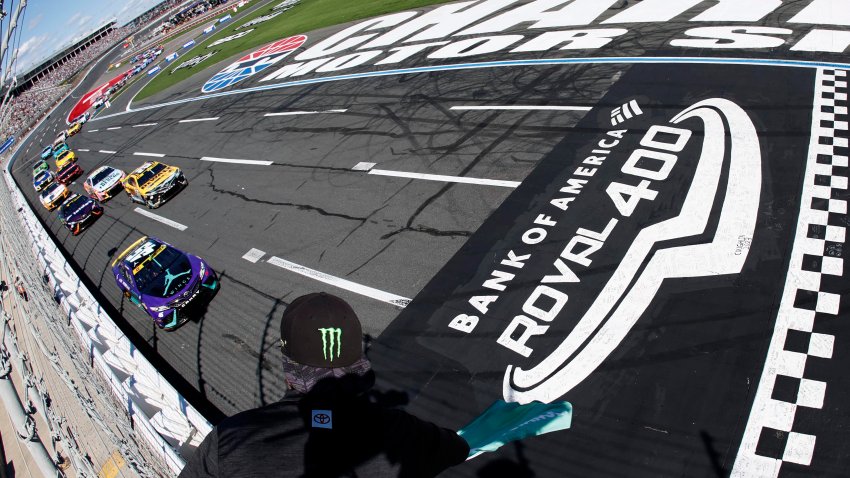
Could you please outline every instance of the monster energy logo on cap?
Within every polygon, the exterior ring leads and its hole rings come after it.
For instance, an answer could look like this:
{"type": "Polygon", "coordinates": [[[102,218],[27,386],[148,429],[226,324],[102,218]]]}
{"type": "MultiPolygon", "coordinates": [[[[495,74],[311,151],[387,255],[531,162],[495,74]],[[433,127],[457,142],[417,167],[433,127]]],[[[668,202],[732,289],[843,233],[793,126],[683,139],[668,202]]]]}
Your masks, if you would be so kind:
{"type": "Polygon", "coordinates": [[[341,342],[342,328],[318,328],[322,335],[323,356],[325,360],[330,360],[332,363],[334,359],[334,350],[336,353],[336,358],[339,358],[341,354],[341,342]]]}

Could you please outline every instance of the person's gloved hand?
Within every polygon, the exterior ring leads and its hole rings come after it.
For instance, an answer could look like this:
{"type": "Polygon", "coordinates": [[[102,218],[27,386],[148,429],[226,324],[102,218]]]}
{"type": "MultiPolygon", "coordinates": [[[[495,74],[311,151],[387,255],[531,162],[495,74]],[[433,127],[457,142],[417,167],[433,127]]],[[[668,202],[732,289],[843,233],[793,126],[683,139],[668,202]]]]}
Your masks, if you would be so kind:
{"type": "Polygon", "coordinates": [[[569,428],[571,424],[572,412],[572,407],[570,403],[565,401],[546,404],[539,402],[533,402],[523,405],[498,400],[477,417],[457,432],[471,446],[468,460],[484,452],[492,452],[509,442],[569,428]]]}

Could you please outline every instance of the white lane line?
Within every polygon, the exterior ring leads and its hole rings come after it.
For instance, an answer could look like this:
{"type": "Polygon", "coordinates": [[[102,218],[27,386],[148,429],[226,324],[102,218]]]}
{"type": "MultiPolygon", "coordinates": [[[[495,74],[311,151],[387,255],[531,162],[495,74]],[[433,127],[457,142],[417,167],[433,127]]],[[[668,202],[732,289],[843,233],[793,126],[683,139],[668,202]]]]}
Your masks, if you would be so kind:
{"type": "Polygon", "coordinates": [[[450,110],[541,110],[564,111],[590,111],[593,107],[575,106],[495,106],[468,106],[461,105],[457,106],[452,106],[450,110]]]}
{"type": "Polygon", "coordinates": [[[405,307],[410,303],[411,299],[403,297],[340,278],[293,263],[275,256],[273,256],[266,261],[271,264],[307,277],[330,285],[366,296],[401,308],[405,307]]]}
{"type": "Polygon", "coordinates": [[[513,181],[488,179],[440,175],[407,172],[376,169],[372,169],[375,163],[370,163],[360,162],[351,169],[357,171],[368,171],[368,174],[375,175],[397,177],[435,181],[482,185],[515,188],[519,186],[521,182],[513,181]]]}
{"type": "Polygon", "coordinates": [[[138,152],[134,152],[133,155],[138,156],[158,157],[159,158],[165,157],[165,154],[156,153],[138,152]]]}
{"type": "Polygon", "coordinates": [[[120,127],[111,127],[105,129],[107,130],[117,130],[123,128],[119,126],[120,127]]]}
{"type": "Polygon", "coordinates": [[[312,111],[297,111],[285,112],[267,113],[263,115],[266,117],[283,116],[306,115],[318,114],[337,113],[343,113],[347,111],[347,109],[330,109],[332,110],[312,111]]]}
{"type": "Polygon", "coordinates": [[[91,150],[87,149],[78,149],[78,151],[83,152],[88,152],[91,150]]]}
{"type": "Polygon", "coordinates": [[[250,262],[255,263],[261,258],[265,255],[265,252],[257,249],[252,247],[246,254],[241,257],[250,262]]]}
{"type": "Polygon", "coordinates": [[[134,125],[131,127],[135,128],[140,127],[154,126],[158,124],[159,123],[144,123],[146,124],[140,124],[134,125]]]}
{"type": "Polygon", "coordinates": [[[87,131],[89,132],[97,132],[100,130],[98,129],[93,129],[91,130],[87,131]]]}
{"type": "Polygon", "coordinates": [[[184,119],[177,122],[180,123],[201,122],[206,121],[214,121],[219,119],[219,117],[210,117],[208,118],[184,119]]]}
{"type": "Polygon", "coordinates": [[[184,232],[188,227],[184,225],[171,220],[153,213],[140,207],[136,207],[135,212],[154,220],[184,232]]]}
{"type": "Polygon", "coordinates": [[[109,154],[116,154],[116,151],[103,150],[99,150],[100,153],[109,154]]]}
{"type": "Polygon", "coordinates": [[[230,163],[240,164],[261,165],[267,166],[273,164],[273,161],[257,160],[231,159],[225,158],[205,157],[201,157],[200,160],[203,161],[215,162],[230,163]]]}

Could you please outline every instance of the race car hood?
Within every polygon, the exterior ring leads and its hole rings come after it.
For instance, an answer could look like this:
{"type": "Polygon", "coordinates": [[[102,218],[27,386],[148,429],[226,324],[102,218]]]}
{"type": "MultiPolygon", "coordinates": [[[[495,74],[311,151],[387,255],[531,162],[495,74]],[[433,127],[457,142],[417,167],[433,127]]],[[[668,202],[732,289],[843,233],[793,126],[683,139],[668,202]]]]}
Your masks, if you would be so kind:
{"type": "Polygon", "coordinates": [[[39,175],[35,177],[33,183],[36,187],[40,186],[51,179],[51,176],[49,172],[41,172],[43,173],[39,173],[39,175]]]}
{"type": "Polygon", "coordinates": [[[160,306],[167,305],[176,300],[188,300],[197,292],[200,287],[200,271],[201,259],[191,254],[186,254],[190,263],[191,273],[183,275],[178,274],[169,286],[169,295],[162,297],[151,295],[144,295],[143,300],[147,306],[160,306]]]}
{"type": "Polygon", "coordinates": [[[80,205],[70,210],[65,210],[63,211],[66,222],[71,223],[79,222],[85,220],[90,216],[95,205],[95,202],[90,199],[86,198],[86,200],[80,205]]]}
{"type": "Polygon", "coordinates": [[[40,195],[43,202],[53,202],[64,193],[67,189],[64,187],[57,187],[49,191],[50,192],[46,191],[40,195]]]}
{"type": "Polygon", "coordinates": [[[120,181],[122,175],[121,171],[113,170],[108,176],[97,183],[93,185],[94,189],[100,192],[110,189],[115,186],[118,181],[120,181]]]}
{"type": "Polygon", "coordinates": [[[43,159],[51,156],[53,151],[52,148],[53,147],[47,147],[43,149],[41,153],[41,158],[43,159]]]}
{"type": "Polygon", "coordinates": [[[76,163],[71,163],[60,170],[57,175],[60,179],[64,179],[69,177],[76,173],[80,168],[76,163]]]}
{"type": "Polygon", "coordinates": [[[169,166],[153,177],[144,184],[139,186],[145,191],[148,192],[152,191],[174,179],[177,176],[178,168],[171,166],[169,166]]]}

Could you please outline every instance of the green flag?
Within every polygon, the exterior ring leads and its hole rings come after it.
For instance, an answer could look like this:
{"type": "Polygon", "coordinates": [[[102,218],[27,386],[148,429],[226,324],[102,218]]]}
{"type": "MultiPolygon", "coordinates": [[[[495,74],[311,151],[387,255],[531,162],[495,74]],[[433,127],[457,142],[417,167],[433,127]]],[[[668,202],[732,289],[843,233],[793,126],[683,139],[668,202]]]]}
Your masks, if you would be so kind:
{"type": "Polygon", "coordinates": [[[569,428],[571,424],[572,412],[572,405],[566,401],[550,403],[532,402],[524,405],[497,400],[489,408],[456,433],[466,440],[470,447],[469,459],[483,452],[491,452],[512,441],[521,440],[527,437],[540,435],[569,428]]]}

